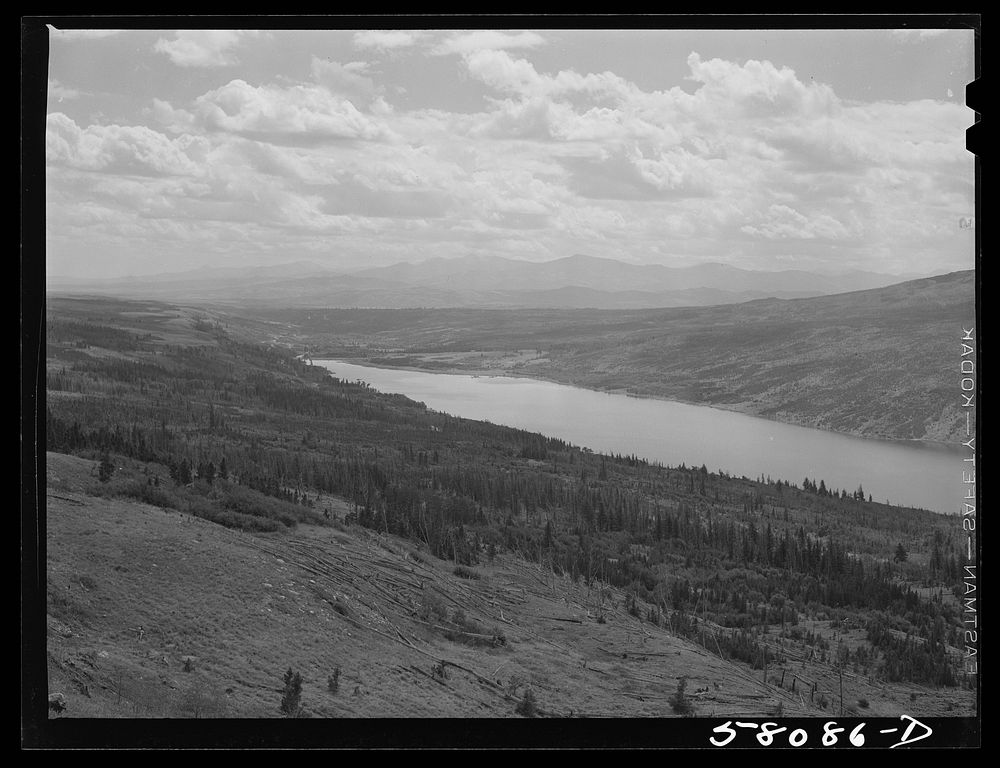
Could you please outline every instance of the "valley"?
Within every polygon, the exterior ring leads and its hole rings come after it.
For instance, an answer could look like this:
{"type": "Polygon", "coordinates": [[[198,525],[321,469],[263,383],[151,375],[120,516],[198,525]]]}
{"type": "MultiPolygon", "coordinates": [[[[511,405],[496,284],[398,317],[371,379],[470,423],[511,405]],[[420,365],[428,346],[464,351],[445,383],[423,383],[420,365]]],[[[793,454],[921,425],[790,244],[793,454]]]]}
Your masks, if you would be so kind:
{"type": "Polygon", "coordinates": [[[405,398],[337,379],[295,358],[296,348],[248,341],[258,330],[233,316],[154,302],[50,298],[47,327],[47,558],[49,690],[63,694],[68,708],[59,717],[282,717],[282,677],[290,668],[302,676],[297,716],[645,717],[851,713],[961,716],[974,711],[976,693],[963,673],[958,573],[962,545],[954,519],[916,509],[894,507],[829,488],[708,472],[704,467],[667,467],[623,455],[599,455],[539,434],[448,416],[405,398]]]}
{"type": "Polygon", "coordinates": [[[868,437],[957,443],[966,426],[956,388],[961,329],[975,324],[975,284],[973,272],[960,272],[867,291],[795,300],[770,299],[720,307],[625,311],[572,310],[374,309],[243,310],[232,313],[273,338],[316,358],[352,359],[372,365],[410,367],[423,370],[521,375],[589,388],[726,408],[788,423],[868,437]]]}

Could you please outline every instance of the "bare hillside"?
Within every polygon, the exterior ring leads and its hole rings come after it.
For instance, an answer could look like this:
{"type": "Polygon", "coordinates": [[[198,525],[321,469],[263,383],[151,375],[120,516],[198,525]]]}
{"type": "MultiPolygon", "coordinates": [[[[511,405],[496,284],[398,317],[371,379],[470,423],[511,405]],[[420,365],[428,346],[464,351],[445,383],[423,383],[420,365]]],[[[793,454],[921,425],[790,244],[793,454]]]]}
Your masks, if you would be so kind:
{"type": "MultiPolygon", "coordinates": [[[[806,681],[816,679],[816,668],[803,669],[795,687],[789,672],[765,685],[761,671],[727,661],[627,612],[625,594],[605,585],[591,588],[545,571],[510,554],[498,554],[492,563],[465,570],[416,550],[411,543],[356,527],[303,527],[283,535],[245,535],[198,518],[127,500],[94,496],[93,462],[76,457],[48,454],[48,628],[49,690],[66,696],[68,717],[281,717],[282,676],[289,667],[302,675],[302,714],[317,717],[516,717],[530,689],[540,716],[675,716],[670,700],[683,676],[694,713],[701,716],[772,715],[779,704],[785,714],[820,715],[835,693],[824,678],[814,697],[806,681]],[[329,679],[340,668],[337,691],[330,690],[329,679]]],[[[906,708],[908,688],[880,689],[852,676],[845,683],[845,699],[865,698],[872,715],[892,715],[906,708]]],[[[140,477],[143,465],[129,463],[118,472],[140,477]]]]}

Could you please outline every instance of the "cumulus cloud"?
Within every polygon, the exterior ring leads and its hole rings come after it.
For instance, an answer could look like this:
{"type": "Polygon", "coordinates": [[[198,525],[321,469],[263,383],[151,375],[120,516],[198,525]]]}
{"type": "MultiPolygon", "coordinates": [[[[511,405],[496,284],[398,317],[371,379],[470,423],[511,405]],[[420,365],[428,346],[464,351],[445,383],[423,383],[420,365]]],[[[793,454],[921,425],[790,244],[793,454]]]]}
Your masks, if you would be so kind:
{"type": "Polygon", "coordinates": [[[545,39],[538,33],[527,31],[513,33],[494,30],[476,30],[464,32],[454,32],[431,50],[434,55],[444,55],[453,54],[468,55],[478,51],[511,49],[536,47],[545,43],[545,39]]]}
{"type": "Polygon", "coordinates": [[[486,49],[470,51],[464,58],[466,69],[472,77],[497,90],[513,92],[524,94],[540,91],[543,80],[532,64],[524,59],[514,59],[504,51],[486,49]]]}
{"type": "Polygon", "coordinates": [[[311,60],[311,70],[315,81],[323,85],[332,92],[341,94],[357,103],[366,103],[371,102],[380,90],[376,85],[373,79],[365,74],[369,67],[367,63],[354,61],[344,64],[328,59],[321,59],[314,56],[311,60]]]}
{"type": "Polygon", "coordinates": [[[682,148],[674,148],[646,158],[638,149],[629,153],[629,161],[645,182],[661,193],[679,193],[696,196],[705,195],[712,185],[709,180],[712,173],[710,164],[704,159],[682,148]]]}
{"type": "Polygon", "coordinates": [[[961,165],[966,156],[962,126],[966,110],[960,105],[944,102],[918,101],[905,104],[862,104],[847,106],[840,110],[836,119],[821,118],[776,124],[759,133],[771,146],[781,151],[785,160],[802,174],[829,171],[863,173],[867,168],[890,166],[930,168],[941,165],[961,165]]]}
{"type": "Polygon", "coordinates": [[[708,167],[705,161],[682,150],[665,152],[648,158],[636,147],[613,150],[598,158],[578,157],[565,158],[562,162],[569,172],[569,187],[579,196],[593,200],[603,199],[636,201],[691,197],[703,197],[712,193],[708,180],[708,167]]]}
{"type": "Polygon", "coordinates": [[[196,119],[193,113],[181,108],[176,108],[168,102],[154,97],[148,113],[153,116],[157,123],[165,127],[165,129],[173,133],[183,133],[192,131],[196,129],[196,119]]]}
{"type": "Polygon", "coordinates": [[[656,136],[667,138],[674,133],[667,120],[652,124],[642,115],[639,98],[644,94],[632,84],[613,73],[581,74],[571,70],[563,70],[553,75],[539,73],[528,60],[515,58],[505,51],[486,49],[473,51],[463,56],[463,63],[470,76],[506,96],[501,99],[487,98],[491,108],[473,130],[483,136],[566,141],[601,141],[656,136]]]}
{"type": "Polygon", "coordinates": [[[196,100],[193,111],[196,121],[206,129],[280,140],[319,141],[345,139],[384,140],[392,137],[392,132],[382,123],[358,110],[351,102],[321,86],[299,85],[290,87],[268,86],[253,86],[242,80],[233,80],[227,84],[204,94],[196,100]]]}
{"type": "Polygon", "coordinates": [[[819,239],[836,240],[845,239],[851,236],[848,228],[835,218],[825,213],[818,213],[808,217],[788,205],[772,205],[758,223],[741,227],[741,231],[746,234],[773,240],[780,239],[801,239],[808,240],[819,239]]]}
{"type": "Polygon", "coordinates": [[[206,148],[203,140],[186,136],[175,140],[144,126],[92,125],[84,129],[63,113],[53,113],[47,117],[46,144],[46,158],[49,163],[64,165],[81,170],[140,175],[198,175],[200,171],[197,160],[206,148]]]}
{"type": "Polygon", "coordinates": [[[175,32],[174,39],[159,38],[154,45],[154,50],[167,55],[174,64],[183,67],[213,67],[230,66],[240,63],[234,51],[245,38],[259,36],[257,31],[241,30],[187,30],[175,32]]]}
{"type": "MultiPolygon", "coordinates": [[[[545,70],[529,51],[543,42],[536,33],[478,31],[441,34],[391,30],[355,33],[355,54],[338,59],[304,57],[307,81],[222,79],[181,101],[152,98],[143,105],[151,126],[83,124],[78,112],[50,114],[47,140],[54,233],[71,240],[78,226],[113,237],[161,233],[164,239],[205,237],[208,242],[326,251],[333,236],[339,252],[367,255],[377,233],[380,253],[406,259],[416,253],[458,255],[485,251],[546,257],[584,251],[643,260],[675,258],[694,263],[738,253],[760,260],[747,266],[773,266],[776,259],[856,252],[858,260],[919,248],[930,254],[947,237],[954,243],[957,217],[967,215],[974,196],[971,158],[963,147],[971,113],[960,104],[928,100],[903,103],[843,101],[830,86],[801,78],[790,68],[767,61],[732,61],[689,55],[687,86],[647,91],[613,71],[545,70]],[[449,67],[466,76],[462,99],[479,94],[480,104],[448,111],[448,97],[426,101],[417,87],[394,108],[382,97],[400,90],[373,54],[412,47],[457,58],[414,60],[414,66],[449,67]]],[[[240,42],[218,40],[200,47],[202,61],[231,62],[240,42]]],[[[53,79],[49,94],[72,98],[78,93],[53,79]]]]}
{"type": "Polygon", "coordinates": [[[554,75],[540,74],[527,59],[516,59],[504,50],[485,48],[465,51],[463,58],[467,71],[472,77],[497,90],[528,96],[544,95],[550,98],[557,98],[579,95],[619,102],[632,95],[638,95],[638,89],[624,79],[610,72],[582,75],[572,70],[562,70],[554,75]]]}
{"type": "Polygon", "coordinates": [[[744,65],[716,58],[704,62],[695,51],[687,57],[692,79],[703,84],[698,93],[700,107],[711,106],[714,112],[735,108],[747,118],[763,118],[794,114],[814,116],[835,114],[840,104],[831,87],[821,83],[803,84],[789,67],[778,68],[769,61],[748,60],[744,65]]]}
{"type": "Polygon", "coordinates": [[[415,46],[423,37],[423,33],[419,31],[405,30],[366,30],[355,33],[352,38],[354,46],[359,49],[371,49],[382,52],[395,50],[415,46]]]}
{"type": "Polygon", "coordinates": [[[555,113],[559,110],[559,106],[544,98],[535,97],[516,101],[508,99],[494,103],[494,108],[488,116],[472,130],[473,134],[495,138],[509,138],[543,140],[551,140],[553,136],[553,124],[557,119],[555,113]]]}

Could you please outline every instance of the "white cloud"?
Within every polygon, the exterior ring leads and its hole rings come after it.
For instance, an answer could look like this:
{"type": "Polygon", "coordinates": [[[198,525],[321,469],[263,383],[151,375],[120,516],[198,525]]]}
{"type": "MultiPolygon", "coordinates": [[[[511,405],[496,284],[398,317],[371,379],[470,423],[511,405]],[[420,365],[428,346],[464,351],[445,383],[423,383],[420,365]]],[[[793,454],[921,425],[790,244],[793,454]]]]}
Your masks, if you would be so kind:
{"type": "Polygon", "coordinates": [[[209,130],[258,136],[275,140],[296,138],[303,141],[345,139],[383,140],[392,139],[392,134],[383,123],[361,112],[348,100],[334,94],[322,86],[299,85],[285,88],[276,86],[253,86],[242,80],[234,80],[197,98],[195,104],[194,115],[199,124],[209,130]]]}
{"type": "Polygon", "coordinates": [[[650,201],[708,197],[713,194],[713,181],[718,183],[709,164],[703,159],[681,150],[665,151],[647,158],[637,147],[628,146],[606,151],[599,157],[576,157],[563,159],[563,163],[569,175],[568,182],[570,189],[582,198],[593,200],[650,201]]]}
{"type": "Polygon", "coordinates": [[[819,239],[836,240],[848,238],[852,235],[843,224],[832,216],[822,213],[806,216],[795,209],[785,205],[771,205],[757,224],[741,226],[741,231],[747,234],[773,240],[780,239],[803,239],[808,240],[819,239]]]}
{"type": "Polygon", "coordinates": [[[467,70],[471,76],[489,86],[498,90],[519,93],[524,95],[541,90],[544,81],[530,62],[524,59],[514,59],[504,51],[486,49],[470,51],[464,58],[467,70]]]}
{"type": "Polygon", "coordinates": [[[380,89],[376,85],[372,79],[364,74],[368,69],[368,64],[364,62],[351,62],[344,64],[327,59],[321,59],[314,56],[311,60],[311,69],[314,80],[323,85],[333,92],[341,94],[358,103],[364,103],[371,102],[380,89]]]}
{"type": "Polygon", "coordinates": [[[497,90],[517,94],[524,97],[542,95],[553,98],[581,95],[597,100],[607,100],[617,102],[640,93],[636,87],[622,78],[610,72],[582,75],[572,70],[563,70],[554,75],[540,74],[527,59],[516,59],[504,50],[485,48],[466,51],[463,58],[467,71],[472,77],[497,90]]]}
{"type": "Polygon", "coordinates": [[[917,167],[926,169],[944,164],[960,167],[967,158],[964,143],[964,120],[971,124],[971,112],[961,105],[944,102],[919,101],[904,104],[888,103],[860,104],[841,108],[836,119],[824,117],[779,123],[762,130],[760,134],[772,146],[781,150],[786,160],[797,165],[801,172],[819,172],[831,170],[852,170],[860,173],[868,168],[884,166],[917,167]]]}
{"type": "Polygon", "coordinates": [[[767,118],[792,114],[810,116],[835,115],[840,106],[839,100],[829,86],[819,83],[803,84],[792,69],[786,67],[778,68],[768,61],[749,60],[743,65],[719,59],[703,61],[696,52],[687,57],[692,79],[703,84],[697,93],[699,106],[711,105],[713,113],[737,111],[744,118],[767,118]]]}
{"type": "Polygon", "coordinates": [[[682,192],[697,195],[707,192],[713,185],[709,182],[713,172],[708,161],[683,149],[674,148],[648,158],[643,155],[641,151],[635,150],[629,153],[629,159],[643,180],[659,192],[682,192]]]}
{"type": "Polygon", "coordinates": [[[533,48],[545,43],[545,39],[538,33],[527,31],[511,33],[495,30],[476,30],[464,32],[454,32],[431,50],[434,55],[443,55],[454,54],[467,55],[484,50],[495,50],[525,48],[533,48]]]}
{"type": "Polygon", "coordinates": [[[159,38],[154,45],[154,50],[167,55],[174,64],[183,67],[211,67],[232,66],[239,63],[233,49],[237,48],[244,39],[258,36],[260,32],[248,30],[185,30],[176,32],[173,40],[159,38]]]}
{"type": "Polygon", "coordinates": [[[183,109],[175,108],[168,102],[154,97],[149,112],[159,124],[164,126],[167,130],[173,133],[184,133],[194,131],[196,127],[196,119],[192,113],[183,109]]]}
{"type": "Polygon", "coordinates": [[[46,158],[49,163],[59,164],[82,170],[141,175],[200,175],[198,159],[207,147],[203,140],[188,136],[172,139],[144,126],[94,125],[81,129],[72,119],[61,113],[53,113],[47,117],[46,144],[46,158]]]}
{"type": "Polygon", "coordinates": [[[534,97],[517,101],[509,100],[494,103],[494,108],[482,123],[472,130],[472,134],[496,138],[509,138],[543,140],[553,139],[553,124],[557,118],[554,113],[559,109],[558,105],[544,98],[534,97]]]}
{"type": "Polygon", "coordinates": [[[359,49],[372,49],[378,51],[389,51],[414,46],[422,39],[423,33],[419,31],[403,30],[368,30],[355,33],[352,38],[354,46],[359,49]]]}
{"type": "MultiPolygon", "coordinates": [[[[971,156],[964,150],[964,132],[973,114],[960,104],[929,100],[904,103],[843,101],[828,85],[800,79],[793,70],[770,62],[688,58],[690,85],[648,92],[614,72],[544,71],[511,47],[537,45],[531,33],[454,33],[443,38],[416,31],[357,32],[355,61],[303,56],[308,83],[279,78],[254,84],[228,77],[172,103],[155,90],[144,114],[158,126],[85,124],[58,112],[50,115],[47,137],[52,237],[69,244],[83,230],[102,241],[204,242],[207,249],[252,247],[256,253],[327,252],[334,236],[338,252],[370,259],[376,234],[379,254],[395,259],[480,252],[551,257],[579,251],[643,261],[669,258],[690,262],[746,257],[748,267],[820,263],[834,252],[850,267],[905,252],[896,264],[935,264],[956,251],[955,229],[974,199],[971,156]],[[460,59],[416,59],[412,66],[456,67],[482,103],[464,111],[418,107],[421,88],[392,106],[382,96],[398,93],[399,82],[385,79],[394,66],[375,67],[371,51],[395,51],[410,45],[446,47],[460,59]]],[[[216,39],[214,61],[226,60],[240,50],[216,39]]],[[[52,79],[49,93],[71,98],[79,93],[52,79]]],[[[73,109],[91,106],[81,98],[73,109]]]]}

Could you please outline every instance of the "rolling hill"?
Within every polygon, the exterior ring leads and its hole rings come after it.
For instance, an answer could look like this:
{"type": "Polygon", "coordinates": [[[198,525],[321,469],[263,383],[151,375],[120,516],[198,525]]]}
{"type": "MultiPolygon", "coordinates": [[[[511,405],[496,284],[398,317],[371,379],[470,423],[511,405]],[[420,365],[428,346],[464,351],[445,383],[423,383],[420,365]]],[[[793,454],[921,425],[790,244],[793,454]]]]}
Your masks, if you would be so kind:
{"type": "Polygon", "coordinates": [[[438,370],[501,372],[543,378],[563,383],[730,408],[782,421],[869,437],[947,441],[966,433],[957,376],[962,329],[975,325],[975,274],[970,270],[869,290],[792,300],[767,299],[723,306],[617,311],[536,309],[352,310],[322,309],[257,311],[243,315],[267,320],[282,328],[277,337],[310,349],[315,356],[366,358],[380,365],[406,365],[438,370]]]}

